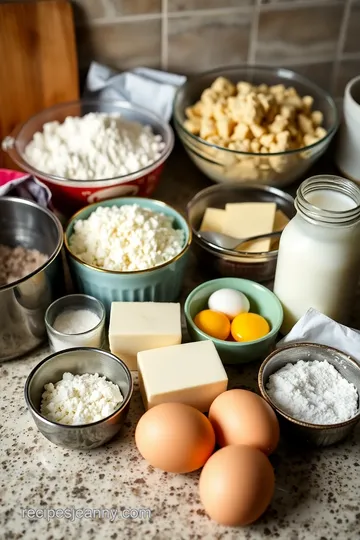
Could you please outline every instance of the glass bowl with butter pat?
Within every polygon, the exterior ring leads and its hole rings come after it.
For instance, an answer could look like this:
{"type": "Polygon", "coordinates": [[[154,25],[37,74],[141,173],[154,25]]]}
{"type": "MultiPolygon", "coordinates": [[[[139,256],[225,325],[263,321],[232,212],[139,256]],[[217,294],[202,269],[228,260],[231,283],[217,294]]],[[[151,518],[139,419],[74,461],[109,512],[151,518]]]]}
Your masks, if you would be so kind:
{"type": "Polygon", "coordinates": [[[198,262],[208,273],[228,277],[239,277],[253,280],[259,282],[267,282],[272,280],[275,273],[278,251],[279,238],[257,240],[242,245],[241,250],[231,251],[215,245],[204,239],[201,235],[201,231],[210,231],[223,233],[240,239],[275,231],[281,231],[295,214],[294,201],[292,196],[274,187],[258,185],[242,185],[231,183],[214,185],[199,192],[187,205],[187,217],[193,232],[194,246],[198,262]]]}

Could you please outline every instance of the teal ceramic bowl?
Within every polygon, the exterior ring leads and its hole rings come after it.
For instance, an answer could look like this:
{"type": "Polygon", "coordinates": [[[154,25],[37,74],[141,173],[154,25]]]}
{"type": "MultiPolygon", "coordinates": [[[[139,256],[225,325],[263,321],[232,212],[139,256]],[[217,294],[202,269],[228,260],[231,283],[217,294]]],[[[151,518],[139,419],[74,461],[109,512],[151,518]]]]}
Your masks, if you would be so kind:
{"type": "Polygon", "coordinates": [[[283,310],[280,302],[274,293],[261,284],[249,280],[238,278],[220,278],[203,283],[193,290],[187,297],[184,308],[187,326],[190,337],[193,341],[199,341],[210,339],[213,341],[224,364],[237,364],[244,363],[259,359],[267,356],[274,343],[283,320],[283,310]],[[237,342],[225,341],[210,337],[199,329],[194,323],[193,319],[199,311],[208,308],[208,299],[212,293],[223,288],[235,289],[245,294],[250,302],[250,311],[262,315],[268,322],[271,329],[269,333],[264,337],[254,341],[241,343],[237,342]]]}
{"type": "Polygon", "coordinates": [[[65,232],[65,247],[70,270],[73,279],[79,292],[93,296],[102,301],[108,314],[113,301],[122,301],[143,302],[147,301],[172,302],[178,298],[182,284],[188,253],[192,238],[191,230],[186,220],[175,210],[163,202],[139,197],[126,197],[111,199],[90,205],[80,210],[70,219],[65,232]],[[130,272],[113,271],[102,269],[84,262],[72,253],[68,242],[73,232],[74,226],[77,220],[88,218],[97,207],[102,206],[106,207],[127,205],[136,204],[142,207],[148,208],[155,212],[160,212],[172,217],[174,228],[185,230],[184,248],[177,256],[167,262],[150,269],[130,272]]]}

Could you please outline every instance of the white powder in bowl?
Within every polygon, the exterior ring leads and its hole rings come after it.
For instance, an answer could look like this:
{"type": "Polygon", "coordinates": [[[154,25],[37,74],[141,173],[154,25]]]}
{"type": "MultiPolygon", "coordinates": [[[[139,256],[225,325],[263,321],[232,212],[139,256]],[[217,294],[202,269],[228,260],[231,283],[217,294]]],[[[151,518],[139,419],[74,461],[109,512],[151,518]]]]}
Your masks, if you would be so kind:
{"type": "Polygon", "coordinates": [[[305,361],[301,360],[293,364],[289,363],[270,376],[266,388],[268,395],[279,408],[290,416],[297,420],[319,425],[335,424],[349,420],[359,412],[359,397],[356,387],[342,376],[333,365],[326,361],[305,361]]]}
{"type": "Polygon", "coordinates": [[[81,117],[68,116],[62,124],[56,121],[45,123],[41,132],[36,132],[25,149],[25,154],[30,164],[45,173],[52,174],[74,180],[96,180],[116,177],[136,172],[152,164],[160,158],[166,145],[160,135],[154,133],[150,126],[127,120],[118,114],[89,113],[81,117]]]}
{"type": "Polygon", "coordinates": [[[95,422],[111,415],[118,407],[123,400],[123,397],[118,386],[105,378],[96,373],[92,374],[74,375],[70,373],[64,373],[62,379],[54,384],[50,383],[45,385],[40,410],[42,415],[52,421],[63,424],[72,425],[86,424],[95,422]]]}
{"type": "Polygon", "coordinates": [[[94,328],[98,325],[100,319],[98,315],[92,311],[87,309],[66,309],[57,316],[53,324],[53,328],[59,332],[67,334],[77,334],[87,332],[94,328]]]}

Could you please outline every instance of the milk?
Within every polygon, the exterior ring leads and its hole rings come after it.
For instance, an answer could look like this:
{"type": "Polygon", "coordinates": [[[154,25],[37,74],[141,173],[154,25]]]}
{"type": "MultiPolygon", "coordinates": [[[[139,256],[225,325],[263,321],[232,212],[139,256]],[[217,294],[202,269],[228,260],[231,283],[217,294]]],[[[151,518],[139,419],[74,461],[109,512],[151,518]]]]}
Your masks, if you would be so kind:
{"type": "Polygon", "coordinates": [[[330,190],[322,189],[311,192],[306,195],[306,200],[311,204],[315,206],[324,210],[331,211],[345,211],[350,210],[356,208],[356,204],[354,200],[348,196],[342,193],[337,192],[330,190]]]}
{"type": "MultiPolygon", "coordinates": [[[[284,311],[284,320],[280,331],[285,335],[310,307],[314,308],[337,321],[346,324],[352,305],[359,276],[360,243],[359,228],[357,223],[347,226],[331,223],[312,222],[306,219],[306,212],[300,212],[298,206],[298,213],[285,228],[281,237],[274,286],[274,291],[282,303],[284,311]]],[[[320,189],[306,194],[306,201],[321,209],[334,212],[338,216],[340,212],[344,212],[357,208],[355,201],[343,193],[325,189],[320,189]]]]}

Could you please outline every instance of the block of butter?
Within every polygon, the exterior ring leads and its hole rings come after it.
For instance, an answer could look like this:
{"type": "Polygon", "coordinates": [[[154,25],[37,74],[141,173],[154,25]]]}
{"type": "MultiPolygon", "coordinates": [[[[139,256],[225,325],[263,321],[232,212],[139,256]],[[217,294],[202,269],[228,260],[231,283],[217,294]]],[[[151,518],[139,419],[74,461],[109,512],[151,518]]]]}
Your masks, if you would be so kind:
{"type": "Polygon", "coordinates": [[[222,233],[224,224],[225,214],[225,210],[223,209],[212,208],[208,207],[210,208],[206,208],[200,228],[200,231],[209,231],[222,233]]]}
{"type": "MultiPolygon", "coordinates": [[[[223,233],[239,238],[244,238],[266,233],[273,231],[276,208],[276,203],[265,203],[232,203],[226,204],[226,213],[223,230],[223,233]]],[[[250,242],[242,245],[241,250],[251,252],[262,252],[270,250],[271,238],[250,242]]]]}
{"type": "MultiPolygon", "coordinates": [[[[251,236],[265,232],[283,230],[290,219],[280,210],[276,210],[274,217],[274,203],[230,203],[226,205],[226,209],[210,208],[206,208],[199,231],[210,231],[222,233],[240,237],[251,236]],[[269,229],[272,221],[272,228],[269,229]],[[266,215],[262,215],[264,210],[266,215]],[[261,229],[261,233],[257,232],[261,229]]],[[[243,245],[241,249],[249,252],[278,249],[279,243],[279,238],[248,243],[243,245]]],[[[261,261],[263,259],[252,259],[252,262],[261,261]]]]}
{"type": "Polygon", "coordinates": [[[207,412],[211,404],[216,397],[227,389],[228,378],[217,351],[212,341],[208,340],[138,352],[138,365],[140,389],[145,409],[148,409],[164,402],[178,402],[190,405],[203,412],[207,412]]]}
{"type": "Polygon", "coordinates": [[[181,329],[181,312],[179,303],[145,302],[113,302],[111,306],[109,330],[109,343],[111,352],[115,354],[126,363],[130,370],[137,370],[137,354],[139,351],[179,344],[182,338],[181,329]]]}

